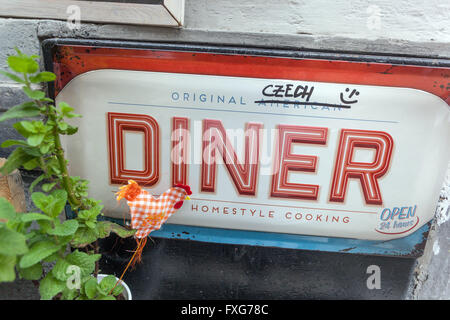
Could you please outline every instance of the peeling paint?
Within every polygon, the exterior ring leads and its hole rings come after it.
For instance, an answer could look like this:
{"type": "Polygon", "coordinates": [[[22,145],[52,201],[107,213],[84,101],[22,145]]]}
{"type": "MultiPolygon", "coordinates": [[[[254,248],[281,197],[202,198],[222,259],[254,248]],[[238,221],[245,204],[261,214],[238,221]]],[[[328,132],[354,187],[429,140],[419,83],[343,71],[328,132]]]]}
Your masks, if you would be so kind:
{"type": "Polygon", "coordinates": [[[440,251],[440,248],[438,240],[435,240],[433,244],[433,251],[434,255],[438,255],[440,251]]]}
{"type": "Polygon", "coordinates": [[[440,193],[440,197],[436,211],[436,224],[439,226],[444,223],[450,220],[450,161],[449,164],[446,176],[442,187],[440,193]]]}

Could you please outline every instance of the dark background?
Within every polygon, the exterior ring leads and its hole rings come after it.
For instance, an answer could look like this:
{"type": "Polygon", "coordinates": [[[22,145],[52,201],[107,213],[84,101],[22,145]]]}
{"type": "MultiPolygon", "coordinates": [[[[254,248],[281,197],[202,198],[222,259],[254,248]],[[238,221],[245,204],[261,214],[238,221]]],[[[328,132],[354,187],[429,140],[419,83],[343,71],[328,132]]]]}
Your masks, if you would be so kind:
{"type": "MultiPolygon", "coordinates": [[[[345,253],[337,253],[238,245],[218,244],[176,239],[163,239],[153,238],[148,240],[142,256],[142,262],[136,266],[134,270],[129,269],[123,278],[132,291],[133,300],[150,299],[292,299],[406,299],[415,262],[414,258],[384,257],[345,253]],[[367,289],[367,268],[371,265],[378,265],[381,270],[381,289],[367,289]]],[[[100,242],[104,256],[100,263],[101,273],[113,274],[120,277],[136,247],[136,239],[121,239],[114,236],[100,242]]]]}

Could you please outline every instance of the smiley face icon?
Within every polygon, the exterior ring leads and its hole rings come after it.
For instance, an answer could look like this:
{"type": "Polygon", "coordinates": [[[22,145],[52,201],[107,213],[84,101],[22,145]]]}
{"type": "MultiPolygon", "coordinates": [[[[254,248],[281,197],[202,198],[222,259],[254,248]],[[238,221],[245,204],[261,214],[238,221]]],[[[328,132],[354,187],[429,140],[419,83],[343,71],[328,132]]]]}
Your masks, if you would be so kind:
{"type": "Polygon", "coordinates": [[[350,89],[348,88],[345,89],[345,91],[347,96],[348,97],[344,98],[344,94],[342,91],[340,94],[340,99],[342,103],[348,104],[352,104],[358,102],[358,100],[348,100],[346,99],[350,99],[354,96],[357,96],[361,93],[355,89],[353,89],[350,93],[350,89]]]}

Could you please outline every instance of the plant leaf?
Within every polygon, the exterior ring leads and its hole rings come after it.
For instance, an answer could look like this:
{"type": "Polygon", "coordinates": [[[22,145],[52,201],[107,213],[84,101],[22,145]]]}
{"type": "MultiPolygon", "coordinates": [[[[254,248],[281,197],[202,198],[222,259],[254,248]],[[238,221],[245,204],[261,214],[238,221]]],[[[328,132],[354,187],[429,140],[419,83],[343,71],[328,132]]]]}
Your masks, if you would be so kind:
{"type": "Polygon", "coordinates": [[[114,275],[109,275],[105,277],[104,277],[99,284],[99,287],[107,294],[112,290],[115,285],[117,281],[114,275]]]}
{"type": "Polygon", "coordinates": [[[24,150],[20,147],[18,147],[11,153],[1,169],[0,170],[4,175],[7,175],[14,171],[14,170],[18,168],[25,163],[33,159],[34,157],[24,152],[24,150]]]}
{"type": "Polygon", "coordinates": [[[51,214],[53,218],[57,216],[62,212],[67,202],[67,193],[65,190],[61,189],[57,189],[50,194],[54,197],[55,201],[51,214]]]}
{"type": "Polygon", "coordinates": [[[83,226],[79,227],[74,236],[70,244],[74,247],[82,248],[91,243],[97,240],[98,236],[97,232],[95,229],[91,229],[87,227],[83,226]]]}
{"type": "Polygon", "coordinates": [[[67,280],[71,275],[67,273],[68,268],[72,265],[65,260],[65,259],[58,258],[51,272],[56,279],[63,281],[67,281],[67,280]]]}
{"type": "Polygon", "coordinates": [[[50,201],[51,199],[43,193],[41,192],[33,192],[31,196],[34,205],[42,211],[46,213],[47,213],[47,205],[50,201]]]}
{"type": "Polygon", "coordinates": [[[63,102],[60,102],[58,106],[60,107],[62,114],[66,115],[67,114],[74,110],[74,108],[72,108],[68,103],[61,101],[63,102]]]}
{"type": "Polygon", "coordinates": [[[97,293],[97,285],[98,287],[97,279],[96,279],[92,277],[85,283],[84,287],[84,291],[86,295],[89,299],[94,299],[97,293]]]}
{"type": "Polygon", "coordinates": [[[77,295],[78,295],[78,290],[76,289],[70,289],[66,287],[63,291],[63,293],[61,299],[64,300],[74,300],[77,295]]]}
{"type": "Polygon", "coordinates": [[[0,116],[0,122],[10,119],[19,118],[30,117],[34,117],[39,115],[40,113],[39,107],[34,104],[34,102],[26,102],[20,105],[17,105],[9,109],[0,116]]]}
{"type": "Polygon", "coordinates": [[[23,164],[23,168],[27,170],[32,170],[36,168],[40,163],[38,159],[35,158],[23,164]]]}
{"type": "Polygon", "coordinates": [[[31,146],[37,146],[41,144],[45,137],[45,134],[41,133],[37,133],[39,134],[34,134],[30,135],[27,139],[28,144],[31,146]]]}
{"type": "Polygon", "coordinates": [[[22,222],[26,222],[42,220],[47,220],[52,221],[53,219],[43,214],[37,213],[29,213],[27,214],[22,214],[20,218],[22,222]]]}
{"type": "Polygon", "coordinates": [[[2,148],[6,148],[10,147],[14,145],[18,145],[27,146],[29,145],[23,140],[5,140],[1,145],[2,148]]]}
{"type": "Polygon", "coordinates": [[[78,127],[70,126],[69,124],[67,131],[66,129],[65,134],[69,135],[73,135],[73,134],[77,133],[78,129],[78,127]]]}
{"type": "Polygon", "coordinates": [[[40,192],[34,192],[31,196],[33,203],[41,210],[52,218],[57,217],[61,213],[65,206],[67,201],[67,193],[65,190],[59,189],[53,191],[50,195],[46,195],[40,192]]]}
{"type": "Polygon", "coordinates": [[[41,156],[43,155],[39,152],[40,148],[30,147],[31,146],[27,146],[23,148],[23,151],[27,154],[36,158],[41,156]]]}
{"type": "Polygon", "coordinates": [[[56,225],[54,229],[49,230],[47,233],[51,235],[62,236],[66,236],[74,234],[78,228],[79,225],[77,220],[69,220],[65,221],[61,224],[56,225]]]}
{"type": "Polygon", "coordinates": [[[124,290],[124,287],[119,283],[114,289],[112,292],[113,295],[116,296],[120,295],[124,290]]]}
{"type": "Polygon", "coordinates": [[[81,275],[82,277],[87,276],[94,272],[95,268],[95,262],[100,259],[101,255],[99,254],[89,254],[82,252],[78,250],[75,250],[75,251],[68,255],[67,255],[65,260],[70,264],[78,266],[81,270],[81,275]]]}
{"type": "Polygon", "coordinates": [[[22,126],[24,130],[25,130],[29,133],[36,133],[38,132],[38,128],[35,121],[23,121],[19,122],[22,126]]]}
{"type": "Polygon", "coordinates": [[[5,198],[1,197],[0,200],[0,219],[11,220],[15,218],[16,216],[16,212],[14,208],[10,202],[5,198]]]}
{"type": "Polygon", "coordinates": [[[25,279],[28,280],[38,280],[41,278],[43,270],[42,265],[39,263],[36,264],[28,268],[20,269],[19,272],[20,276],[25,279]]]}
{"type": "Polygon", "coordinates": [[[24,87],[23,90],[25,93],[30,99],[37,100],[43,99],[45,97],[45,93],[43,91],[37,90],[31,90],[30,88],[26,87],[24,87]]]}
{"type": "Polygon", "coordinates": [[[27,138],[32,132],[28,131],[31,129],[30,126],[26,125],[24,125],[25,121],[19,121],[21,122],[14,123],[13,126],[19,134],[20,133],[23,137],[27,138]]]}
{"type": "Polygon", "coordinates": [[[39,66],[37,62],[31,57],[27,56],[23,54],[18,55],[20,56],[9,56],[7,60],[9,67],[16,72],[23,73],[35,73],[39,68],[39,66]]]}
{"type": "Polygon", "coordinates": [[[51,190],[57,183],[58,182],[54,182],[52,183],[47,183],[42,185],[42,190],[46,192],[52,191],[51,190]]]}
{"type": "Polygon", "coordinates": [[[35,186],[45,178],[45,175],[43,174],[41,175],[32,182],[29,188],[29,192],[32,193],[35,186]]]}
{"type": "Polygon", "coordinates": [[[19,83],[25,84],[26,83],[25,80],[14,74],[0,70],[0,74],[2,74],[19,83]]]}
{"type": "Polygon", "coordinates": [[[43,71],[34,76],[30,77],[29,80],[33,83],[48,82],[53,81],[56,79],[56,75],[55,74],[51,72],[43,71]]]}
{"type": "Polygon", "coordinates": [[[89,221],[85,221],[85,225],[90,228],[93,229],[96,227],[96,223],[95,221],[87,220],[89,221]]]}
{"type": "Polygon", "coordinates": [[[42,300],[49,300],[53,298],[54,296],[63,291],[66,287],[66,283],[55,278],[52,273],[48,273],[45,277],[40,283],[39,290],[41,297],[42,300]]]}
{"type": "Polygon", "coordinates": [[[104,238],[109,236],[111,231],[112,232],[116,234],[120,237],[122,238],[126,238],[132,236],[137,232],[133,229],[131,230],[114,223],[109,221],[99,221],[97,224],[97,228],[99,236],[99,238],[104,238]]]}
{"type": "Polygon", "coordinates": [[[24,255],[22,257],[19,264],[21,268],[28,268],[44,259],[59,250],[62,246],[58,245],[51,241],[42,241],[37,243],[33,244],[29,251],[24,255]]]}
{"type": "Polygon", "coordinates": [[[16,275],[15,270],[16,256],[12,255],[13,256],[4,255],[0,254],[0,283],[3,282],[11,282],[15,280],[16,275]]]}
{"type": "Polygon", "coordinates": [[[68,123],[67,123],[63,121],[59,122],[58,121],[58,125],[57,123],[59,129],[63,131],[67,129],[68,127],[68,123]]]}
{"type": "Polygon", "coordinates": [[[56,261],[59,257],[59,256],[58,252],[56,252],[47,257],[42,260],[45,262],[52,262],[56,261]]]}
{"type": "Polygon", "coordinates": [[[22,234],[12,230],[5,228],[0,228],[0,254],[8,255],[12,256],[24,254],[29,250],[26,244],[26,237],[22,234]]]}

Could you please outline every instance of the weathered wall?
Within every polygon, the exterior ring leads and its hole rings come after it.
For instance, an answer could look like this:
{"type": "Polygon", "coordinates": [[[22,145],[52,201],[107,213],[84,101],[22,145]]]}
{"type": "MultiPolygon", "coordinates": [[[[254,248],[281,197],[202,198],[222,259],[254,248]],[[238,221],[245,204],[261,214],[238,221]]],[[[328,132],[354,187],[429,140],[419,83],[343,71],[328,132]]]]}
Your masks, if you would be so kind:
{"type": "Polygon", "coordinates": [[[450,19],[450,5],[448,1],[403,0],[395,1],[385,0],[367,1],[361,0],[357,1],[301,0],[277,1],[252,0],[236,1],[223,1],[196,0],[188,1],[186,23],[186,28],[198,30],[257,33],[282,34],[306,34],[316,36],[346,37],[357,39],[375,39],[384,38],[422,42],[427,41],[448,42],[450,38],[450,27],[448,23],[450,19]]]}
{"type": "MultiPolygon", "coordinates": [[[[450,2],[434,0],[395,1],[383,0],[364,1],[360,0],[345,1],[305,0],[276,1],[250,0],[186,0],[185,26],[181,29],[112,25],[82,24],[78,30],[70,30],[64,22],[59,21],[24,19],[0,19],[0,69],[5,69],[5,59],[17,47],[29,54],[40,54],[40,40],[52,37],[131,40],[136,41],[157,41],[285,48],[389,54],[450,58],[450,2]]],[[[448,261],[450,224],[449,219],[450,178],[448,176],[441,193],[441,199],[438,209],[438,218],[430,235],[425,254],[418,262],[407,297],[420,299],[435,298],[450,299],[448,261]]],[[[0,76],[0,112],[22,101],[24,97],[18,86],[11,84],[10,79],[0,76]]],[[[0,141],[13,137],[14,133],[7,123],[0,126],[0,141]]],[[[11,150],[0,150],[0,157],[6,155],[11,150]]]]}
{"type": "Polygon", "coordinates": [[[449,266],[450,240],[450,165],[440,194],[440,199],[436,212],[436,216],[434,226],[430,232],[425,250],[425,254],[418,260],[412,285],[413,287],[409,295],[410,298],[417,299],[450,299],[450,279],[449,275],[450,271],[449,266]]]}

